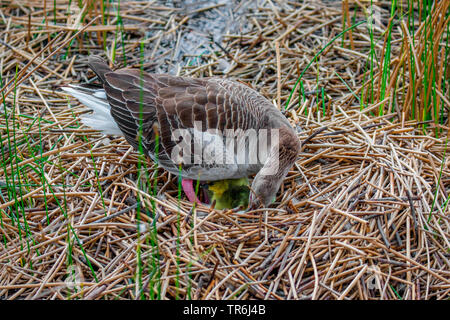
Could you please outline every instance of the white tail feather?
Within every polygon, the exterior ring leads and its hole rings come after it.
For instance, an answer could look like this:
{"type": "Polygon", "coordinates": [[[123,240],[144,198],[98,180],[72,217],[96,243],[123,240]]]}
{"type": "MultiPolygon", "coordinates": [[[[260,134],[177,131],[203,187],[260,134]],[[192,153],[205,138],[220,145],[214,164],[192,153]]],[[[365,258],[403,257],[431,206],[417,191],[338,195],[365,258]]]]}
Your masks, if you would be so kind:
{"type": "Polygon", "coordinates": [[[62,87],[62,89],[80,101],[84,105],[93,111],[93,114],[81,117],[82,122],[86,125],[94,129],[99,130],[106,134],[113,135],[124,135],[113,118],[110,113],[110,106],[106,99],[106,95],[103,89],[94,90],[73,86],[62,87]]]}

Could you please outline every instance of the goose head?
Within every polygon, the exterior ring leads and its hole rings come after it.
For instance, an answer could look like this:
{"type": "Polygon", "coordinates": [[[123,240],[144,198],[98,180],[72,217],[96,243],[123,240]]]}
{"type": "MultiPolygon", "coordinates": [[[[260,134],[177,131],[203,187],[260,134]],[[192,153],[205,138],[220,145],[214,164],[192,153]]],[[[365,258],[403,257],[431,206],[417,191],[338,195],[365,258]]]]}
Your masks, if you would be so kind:
{"type": "Polygon", "coordinates": [[[262,206],[267,208],[275,200],[277,192],[281,184],[281,180],[277,181],[271,176],[259,175],[258,173],[252,183],[249,199],[249,210],[253,210],[262,206]]]}
{"type": "Polygon", "coordinates": [[[282,182],[286,176],[290,168],[292,167],[296,160],[301,147],[299,139],[292,128],[287,126],[279,127],[279,136],[278,143],[274,144],[263,167],[255,177],[252,183],[249,199],[249,211],[260,207],[268,207],[275,199],[282,182]]]}

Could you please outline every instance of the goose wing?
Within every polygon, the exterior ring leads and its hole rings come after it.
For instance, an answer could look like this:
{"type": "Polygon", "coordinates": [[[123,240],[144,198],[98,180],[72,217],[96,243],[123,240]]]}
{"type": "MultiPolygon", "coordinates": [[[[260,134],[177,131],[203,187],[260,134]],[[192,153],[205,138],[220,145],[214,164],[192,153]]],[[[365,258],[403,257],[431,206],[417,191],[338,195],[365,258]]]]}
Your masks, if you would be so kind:
{"type": "MultiPolygon", "coordinates": [[[[263,125],[263,112],[260,112],[260,106],[269,102],[255,91],[240,83],[229,80],[216,78],[193,79],[166,75],[149,74],[137,69],[125,68],[113,72],[101,58],[94,56],[89,59],[89,65],[102,81],[108,102],[111,106],[111,114],[128,142],[138,150],[140,138],[145,150],[151,157],[155,158],[156,142],[156,136],[159,136],[158,153],[158,159],[163,167],[177,173],[178,169],[171,159],[170,155],[177,141],[173,141],[172,134],[176,129],[193,129],[195,124],[201,124],[201,131],[204,132],[209,129],[217,129],[223,132],[226,129],[240,129],[245,130],[251,128],[256,130],[263,125]]],[[[184,170],[189,169],[187,165],[184,170]]]]}

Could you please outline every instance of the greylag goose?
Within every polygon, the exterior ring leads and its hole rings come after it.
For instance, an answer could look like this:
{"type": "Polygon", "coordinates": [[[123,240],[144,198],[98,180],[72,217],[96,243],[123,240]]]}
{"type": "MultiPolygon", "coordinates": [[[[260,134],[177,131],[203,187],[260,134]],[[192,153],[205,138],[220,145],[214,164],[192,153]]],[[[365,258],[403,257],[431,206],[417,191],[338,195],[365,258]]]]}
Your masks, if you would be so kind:
{"type": "Polygon", "coordinates": [[[273,202],[283,180],[296,160],[300,149],[299,139],[285,116],[269,101],[253,89],[239,82],[215,77],[198,79],[160,74],[148,74],[138,69],[126,68],[112,71],[104,60],[97,56],[90,56],[87,63],[102,83],[98,86],[88,85],[62,87],[63,89],[95,112],[82,119],[83,123],[106,134],[121,135],[137,150],[141,144],[143,151],[167,171],[182,177],[182,187],[190,202],[198,201],[193,186],[193,180],[212,181],[243,178],[255,174],[249,197],[249,210],[262,206],[266,207],[273,202]],[[213,161],[205,155],[208,148],[215,151],[207,154],[212,154],[213,161]],[[257,144],[249,141],[256,136],[257,144]],[[185,134],[195,136],[189,140],[185,134]],[[180,146],[185,139],[184,150],[180,146]],[[185,153],[181,158],[180,149],[185,153]]]}

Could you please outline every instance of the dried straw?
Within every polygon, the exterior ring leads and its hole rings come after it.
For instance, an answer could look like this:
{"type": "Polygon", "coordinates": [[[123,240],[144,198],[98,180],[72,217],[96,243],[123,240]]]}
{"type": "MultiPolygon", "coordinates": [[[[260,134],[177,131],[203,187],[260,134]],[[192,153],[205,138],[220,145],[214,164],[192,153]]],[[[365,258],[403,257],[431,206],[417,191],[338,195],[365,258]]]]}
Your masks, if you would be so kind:
{"type": "MultiPolygon", "coordinates": [[[[101,52],[111,61],[115,51],[115,66],[139,65],[141,42],[144,46],[144,70],[149,71],[167,71],[195,77],[226,76],[244,82],[258,90],[282,109],[298,76],[321,48],[343,30],[342,15],[364,19],[363,2],[320,2],[263,1],[249,9],[243,2],[233,7],[204,3],[189,7],[167,7],[157,2],[121,1],[120,14],[124,25],[119,27],[117,7],[105,1],[107,15],[88,26],[102,11],[101,2],[87,1],[80,10],[74,0],[68,10],[68,1],[31,1],[23,2],[3,0],[0,12],[0,65],[5,101],[0,122],[4,166],[0,175],[1,193],[0,297],[6,299],[108,299],[173,298],[217,299],[447,299],[450,290],[449,235],[449,209],[443,205],[449,196],[450,178],[449,160],[445,158],[447,125],[437,125],[445,130],[436,137],[433,122],[426,128],[431,134],[424,134],[423,123],[407,119],[410,87],[389,83],[389,91],[407,89],[397,96],[404,111],[375,116],[380,105],[393,102],[390,96],[361,109],[357,98],[364,89],[363,74],[370,44],[365,25],[358,26],[325,50],[303,76],[304,95],[296,91],[285,112],[304,144],[296,164],[289,173],[273,208],[248,212],[218,211],[200,205],[195,209],[184,197],[178,202],[177,178],[146,161],[150,178],[157,179],[157,195],[139,188],[138,155],[122,138],[108,137],[81,125],[78,116],[87,110],[57,88],[62,84],[88,81],[94,76],[86,67],[86,56],[101,52]],[[211,49],[199,57],[185,54],[182,60],[172,61],[186,34],[201,34],[194,24],[210,14],[224,14],[225,10],[246,19],[245,30],[228,33],[220,40],[210,39],[211,49]],[[16,199],[3,187],[15,179],[16,199]],[[77,274],[79,287],[67,285],[72,270],[77,274]],[[65,60],[67,44],[75,37],[65,60]]],[[[407,27],[392,33],[394,64],[406,61],[401,49],[407,27]]],[[[441,93],[441,103],[448,105],[448,97],[441,93]]],[[[384,46],[377,44],[375,49],[382,54],[384,46]]]]}

